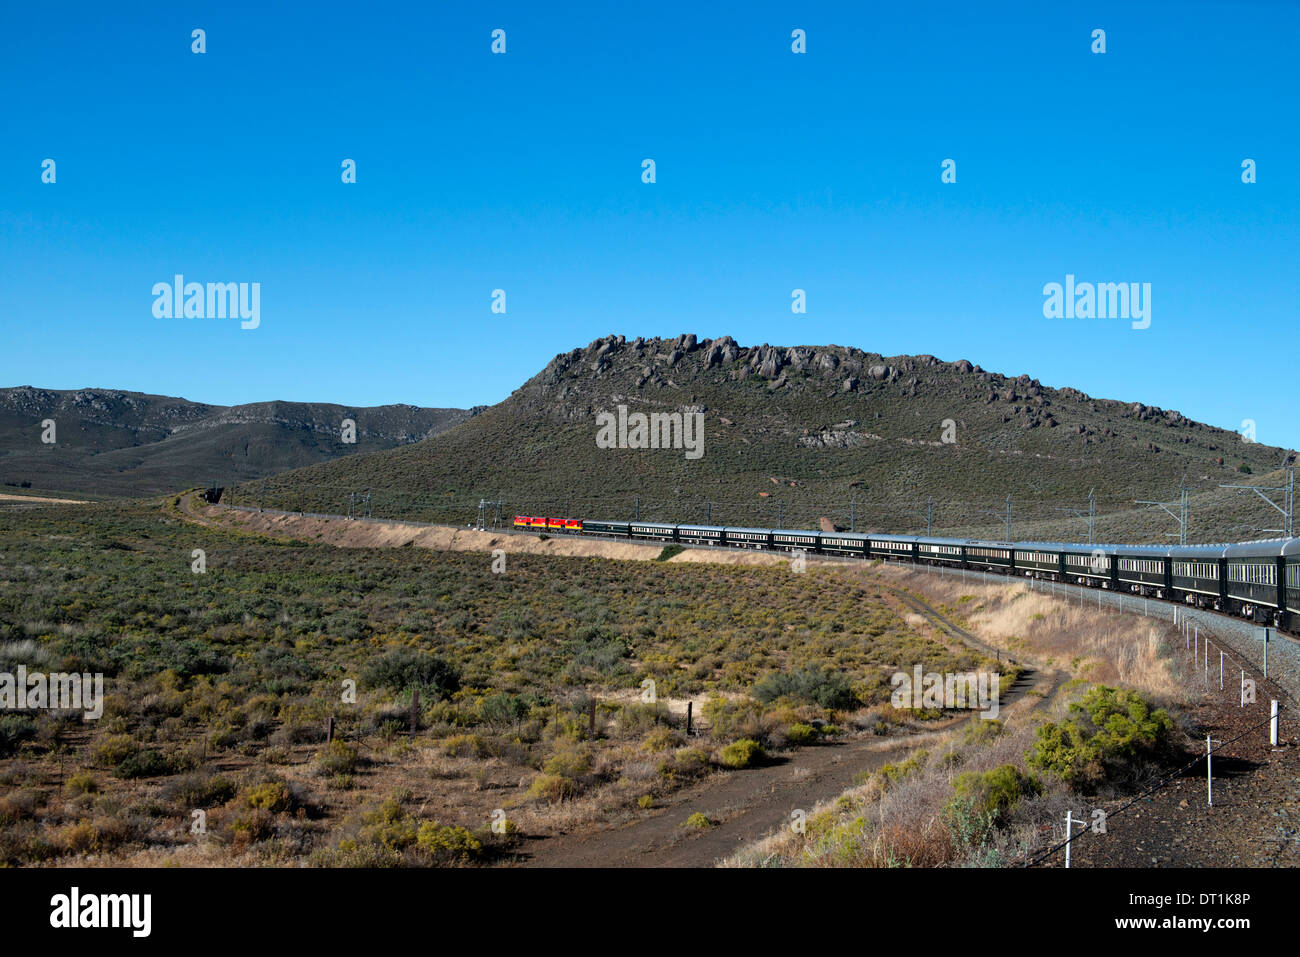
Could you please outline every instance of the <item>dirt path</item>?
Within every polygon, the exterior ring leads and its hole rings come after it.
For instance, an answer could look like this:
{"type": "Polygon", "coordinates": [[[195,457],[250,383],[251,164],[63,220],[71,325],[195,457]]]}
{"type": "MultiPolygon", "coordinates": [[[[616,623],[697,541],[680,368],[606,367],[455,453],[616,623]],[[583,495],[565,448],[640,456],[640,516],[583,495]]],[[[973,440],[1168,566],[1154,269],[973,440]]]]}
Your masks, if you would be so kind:
{"type": "Polygon", "coordinates": [[[799,749],[791,756],[764,767],[718,774],[672,795],[664,808],[650,811],[628,824],[588,833],[527,839],[521,851],[526,866],[561,867],[709,867],[776,829],[788,825],[795,810],[809,812],[820,801],[832,799],[855,784],[854,777],[898,759],[966,718],[938,722],[934,730],[901,738],[884,739],[867,735],[843,742],[799,749]],[[706,829],[687,828],[682,825],[693,813],[702,813],[717,823],[706,829]]]}
{"type": "Polygon", "coordinates": [[[58,498],[9,494],[0,492],[0,501],[13,503],[34,504],[75,504],[79,505],[90,504],[86,501],[58,498]]]}

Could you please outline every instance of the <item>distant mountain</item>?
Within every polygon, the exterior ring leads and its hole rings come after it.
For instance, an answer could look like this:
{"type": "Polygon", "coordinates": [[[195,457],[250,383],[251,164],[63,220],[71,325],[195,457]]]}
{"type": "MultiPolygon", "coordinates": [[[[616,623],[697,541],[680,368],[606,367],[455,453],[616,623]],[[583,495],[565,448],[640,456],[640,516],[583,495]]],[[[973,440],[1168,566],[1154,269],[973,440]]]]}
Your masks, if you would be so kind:
{"type": "Polygon", "coordinates": [[[928,355],[887,357],[841,346],[742,346],[728,336],[714,341],[685,335],[672,339],[606,337],[558,356],[507,399],[450,432],[389,451],[348,457],[289,472],[268,483],[267,506],[338,511],[342,490],[373,488],[373,514],[463,522],[476,518],[479,499],[504,499],[504,512],[624,518],[634,515],[662,520],[815,527],[822,518],[861,530],[925,530],[930,499],[935,533],[1004,535],[1000,512],[1011,494],[1013,536],[1086,538],[1087,524],[1061,508],[1085,509],[1089,489],[1096,489],[1099,538],[1163,541],[1177,527],[1165,513],[1133,506],[1134,499],[1176,500],[1183,480],[1194,495],[1192,539],[1245,538],[1277,519],[1259,500],[1218,490],[1219,483],[1259,480],[1288,460],[1285,450],[1246,442],[1238,435],[1144,403],[1093,398],[1073,388],[1050,388],[1027,375],[1008,377],[963,361],[947,362],[928,355]],[[621,405],[632,413],[703,412],[705,448],[698,459],[676,450],[597,447],[598,413],[617,413],[621,405]]]}
{"type": "Polygon", "coordinates": [[[229,485],[344,456],[388,449],[434,436],[471,418],[472,411],[396,405],[362,408],[323,403],[264,402],[233,406],[208,405],[177,398],[106,389],[50,390],[24,386],[0,391],[0,489],[30,483],[31,488],[116,496],[155,494],[214,482],[229,485]],[[342,442],[343,419],[355,421],[355,444],[342,442]],[[42,443],[45,420],[54,420],[54,445],[42,443]]]}

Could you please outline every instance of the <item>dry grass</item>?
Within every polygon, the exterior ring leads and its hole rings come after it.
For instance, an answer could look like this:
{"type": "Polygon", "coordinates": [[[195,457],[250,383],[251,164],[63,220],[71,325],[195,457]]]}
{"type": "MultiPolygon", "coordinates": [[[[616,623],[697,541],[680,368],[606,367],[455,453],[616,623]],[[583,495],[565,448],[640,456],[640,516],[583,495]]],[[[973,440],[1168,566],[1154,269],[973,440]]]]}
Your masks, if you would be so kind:
{"type": "Polygon", "coordinates": [[[890,565],[881,570],[890,581],[917,593],[982,640],[1010,654],[1035,661],[1047,669],[1065,669],[1072,676],[1092,683],[1128,686],[1160,704],[1186,703],[1198,689],[1169,654],[1170,642],[1178,640],[1176,630],[1168,623],[1091,605],[1083,604],[1045,592],[1031,591],[1027,582],[1014,580],[989,585],[890,565]]]}
{"type": "Polygon", "coordinates": [[[964,771],[983,773],[1007,764],[1023,769],[1039,723],[1063,714],[1069,701],[1092,684],[1124,685],[1162,706],[1188,703],[1201,691],[1200,676],[1180,666],[1180,658],[1169,655],[1178,634],[1171,624],[1076,603],[1030,589],[1025,582],[978,583],[896,566],[863,571],[916,594],[984,642],[1046,670],[1059,670],[1074,679],[1064,686],[1067,693],[1035,710],[1014,708],[1003,711],[1006,723],[991,741],[979,718],[942,734],[912,755],[915,767],[898,778],[880,772],[836,798],[818,805],[807,819],[805,833],[784,829],[748,846],[724,862],[724,866],[999,866],[1041,847],[1058,835],[1040,825],[1054,821],[1080,800],[1059,784],[1047,783],[1043,794],[1022,800],[1006,819],[978,842],[966,841],[945,811],[954,794],[954,780],[964,771]]]}

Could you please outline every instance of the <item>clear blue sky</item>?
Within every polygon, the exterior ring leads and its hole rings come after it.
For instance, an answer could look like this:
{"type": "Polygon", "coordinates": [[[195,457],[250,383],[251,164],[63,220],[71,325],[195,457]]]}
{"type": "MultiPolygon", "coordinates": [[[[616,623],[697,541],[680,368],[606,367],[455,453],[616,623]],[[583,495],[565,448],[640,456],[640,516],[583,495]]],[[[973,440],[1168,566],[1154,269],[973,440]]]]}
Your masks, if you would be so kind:
{"type": "Polygon", "coordinates": [[[557,354],[604,334],[733,336],[743,344],[843,344],[887,354],[924,353],[1167,408],[1228,428],[1254,418],[1260,442],[1300,445],[1296,381],[1300,244],[1300,150],[1295,65],[1300,9],[1295,3],[931,4],[397,4],[70,4],[8,3],[0,14],[0,290],[4,329],[0,385],[117,387],[222,403],[275,399],[460,406],[498,402],[557,354]],[[192,281],[260,281],[261,328],[244,332],[236,320],[154,319],[150,287],[179,271],[192,281]],[[1152,327],[1136,332],[1124,320],[1044,319],[1042,286],[1069,273],[1083,280],[1152,283],[1152,327]],[[790,314],[790,291],[807,290],[808,315],[790,314]],[[790,53],[791,29],[807,30],[808,54],[790,53]],[[508,315],[490,313],[490,292],[506,289],[508,315]],[[490,31],[507,30],[507,54],[490,54],[490,31]],[[340,183],[342,159],[357,160],[358,183],[340,183]],[[1258,161],[1258,183],[1241,184],[1242,159],[1258,161]],[[957,184],[940,183],[940,162],[957,160],[957,184]],[[39,182],[44,158],[57,160],[57,184],[39,182]],[[658,183],[641,183],[641,160],[656,159],[658,183]],[[193,28],[207,30],[207,53],[190,53],[193,28]],[[1106,29],[1107,53],[1090,53],[1092,29],[1106,29]]]}

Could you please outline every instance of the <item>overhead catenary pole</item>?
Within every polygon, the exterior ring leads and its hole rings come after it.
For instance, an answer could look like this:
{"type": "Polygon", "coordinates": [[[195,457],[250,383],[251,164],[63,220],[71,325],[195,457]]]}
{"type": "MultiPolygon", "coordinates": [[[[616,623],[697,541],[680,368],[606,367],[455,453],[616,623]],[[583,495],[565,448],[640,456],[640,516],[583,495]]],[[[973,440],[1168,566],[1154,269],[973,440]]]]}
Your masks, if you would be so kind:
{"type": "Polygon", "coordinates": [[[1294,465],[1286,465],[1285,470],[1286,477],[1283,485],[1275,487],[1247,485],[1221,484],[1219,488],[1246,490],[1253,491],[1269,505],[1283,516],[1283,527],[1275,529],[1261,529],[1260,532],[1277,532],[1288,538],[1294,537],[1294,465]],[[1282,492],[1283,505],[1278,505],[1265,492],[1282,492]]]}
{"type": "Polygon", "coordinates": [[[1135,500],[1134,504],[1144,504],[1162,509],[1178,522],[1179,530],[1178,536],[1180,547],[1187,544],[1189,518],[1189,492],[1184,484],[1180,489],[1180,499],[1178,503],[1167,503],[1144,500],[1135,500]],[[1170,506],[1178,504],[1179,510],[1176,514],[1170,506]]]}
{"type": "Polygon", "coordinates": [[[1086,518],[1088,523],[1088,545],[1095,544],[1095,521],[1096,513],[1095,488],[1090,490],[1088,498],[1088,511],[1086,515],[1079,509],[1071,507],[1056,507],[1055,510],[1068,512],[1080,518],[1086,518]]]}

